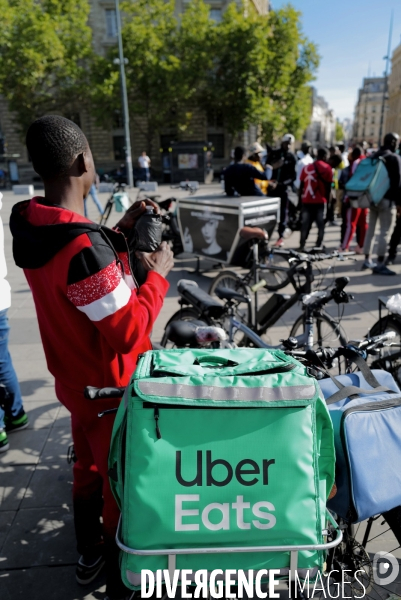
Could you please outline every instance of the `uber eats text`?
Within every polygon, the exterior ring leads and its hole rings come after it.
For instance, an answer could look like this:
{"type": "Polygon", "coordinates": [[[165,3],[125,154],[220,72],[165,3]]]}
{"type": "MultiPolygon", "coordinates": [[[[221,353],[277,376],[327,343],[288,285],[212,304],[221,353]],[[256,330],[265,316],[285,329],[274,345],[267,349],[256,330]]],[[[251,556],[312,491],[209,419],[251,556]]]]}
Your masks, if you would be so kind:
{"type": "MultiPolygon", "coordinates": [[[[271,513],[275,511],[275,506],[264,498],[252,504],[246,498],[245,494],[234,497],[232,502],[213,502],[204,506],[200,493],[176,494],[175,499],[175,531],[195,531],[200,529],[200,523],[210,531],[227,530],[236,525],[238,529],[244,530],[253,528],[262,529],[270,529],[276,525],[276,517],[271,513]],[[213,521],[209,518],[212,512],[214,513],[213,521]]],[[[235,468],[229,461],[219,458],[212,458],[212,451],[206,450],[204,461],[203,451],[196,451],[196,466],[193,472],[182,475],[182,451],[176,451],[176,479],[180,485],[187,488],[194,487],[223,487],[227,485],[235,478],[240,485],[246,488],[258,484],[269,486],[269,471],[275,463],[275,459],[264,459],[259,463],[249,458],[245,458],[239,461],[235,468]],[[215,474],[218,467],[220,478],[215,474]]]]}

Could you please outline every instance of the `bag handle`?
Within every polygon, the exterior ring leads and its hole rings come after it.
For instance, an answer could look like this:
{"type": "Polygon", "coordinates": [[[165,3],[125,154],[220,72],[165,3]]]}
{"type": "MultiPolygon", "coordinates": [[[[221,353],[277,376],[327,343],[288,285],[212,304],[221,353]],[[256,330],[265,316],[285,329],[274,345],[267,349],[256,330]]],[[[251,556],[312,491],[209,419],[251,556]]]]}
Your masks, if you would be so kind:
{"type": "Polygon", "coordinates": [[[364,359],[357,353],[351,350],[345,354],[347,359],[356,364],[366,381],[373,389],[363,389],[353,385],[345,386],[342,384],[327,371],[326,372],[339,389],[340,390],[327,399],[325,404],[330,405],[351,396],[369,395],[373,395],[379,392],[396,393],[387,387],[380,384],[364,359]]]}
{"type": "Polygon", "coordinates": [[[214,356],[200,356],[194,360],[193,365],[202,366],[212,368],[233,367],[238,366],[239,363],[226,358],[212,355],[214,356]]]}

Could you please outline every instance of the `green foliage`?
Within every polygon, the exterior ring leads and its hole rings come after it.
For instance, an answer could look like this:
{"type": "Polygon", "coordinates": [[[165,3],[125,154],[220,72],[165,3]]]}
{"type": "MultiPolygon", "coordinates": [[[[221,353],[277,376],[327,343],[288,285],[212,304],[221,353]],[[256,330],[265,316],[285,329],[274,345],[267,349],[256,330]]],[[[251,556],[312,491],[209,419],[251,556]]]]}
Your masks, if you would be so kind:
{"type": "MultiPolygon", "coordinates": [[[[128,62],[125,69],[127,83],[130,117],[134,124],[133,129],[142,133],[147,141],[147,150],[151,153],[155,135],[163,128],[170,128],[177,132],[184,132],[189,126],[196,103],[196,97],[205,81],[205,72],[210,61],[208,52],[210,25],[207,6],[200,0],[193,0],[179,23],[174,13],[175,0],[136,0],[122,4],[123,16],[123,32],[124,55],[128,62]]],[[[118,50],[115,46],[104,58],[97,58],[94,73],[93,100],[96,113],[100,121],[110,120],[114,112],[120,109],[121,101],[119,79],[119,67],[114,64],[114,59],[118,58],[118,50]]]]}
{"type": "Polygon", "coordinates": [[[345,137],[344,129],[339,121],[336,121],[335,132],[335,139],[337,142],[344,141],[345,137]]]}
{"type": "Polygon", "coordinates": [[[251,14],[244,20],[242,10],[233,3],[224,14],[222,23],[217,27],[214,54],[217,58],[215,70],[210,79],[208,88],[209,94],[205,99],[207,104],[217,103],[223,112],[227,129],[234,135],[245,129],[252,124],[260,124],[264,135],[269,141],[288,130],[297,135],[308,125],[311,109],[309,84],[318,65],[318,56],[315,46],[303,36],[300,24],[300,14],[291,5],[263,16],[251,14]]]}
{"type": "Polygon", "coordinates": [[[49,112],[72,110],[85,99],[88,89],[88,64],[91,57],[91,30],[88,26],[89,4],[87,0],[81,0],[78,8],[75,0],[0,0],[0,8],[2,16],[0,27],[0,92],[9,102],[10,109],[15,112],[20,127],[24,131],[33,119],[49,112]]]}

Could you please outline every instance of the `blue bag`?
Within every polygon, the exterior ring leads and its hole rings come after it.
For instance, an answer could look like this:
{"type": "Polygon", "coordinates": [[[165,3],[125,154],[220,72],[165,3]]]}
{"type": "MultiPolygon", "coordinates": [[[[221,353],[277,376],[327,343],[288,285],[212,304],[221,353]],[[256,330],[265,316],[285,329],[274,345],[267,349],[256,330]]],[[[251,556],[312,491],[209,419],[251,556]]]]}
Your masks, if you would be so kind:
{"type": "Polygon", "coordinates": [[[354,173],[345,186],[346,194],[350,199],[352,207],[367,208],[372,204],[377,205],[383,198],[390,187],[390,181],[385,161],[381,156],[377,158],[366,158],[359,163],[354,173]]]}
{"type": "Polygon", "coordinates": [[[365,362],[364,374],[360,372],[338,376],[335,381],[327,378],[318,382],[328,405],[329,412],[333,422],[336,456],[336,478],[337,494],[328,503],[328,508],[353,524],[389,510],[401,504],[401,393],[391,374],[381,370],[370,371],[365,362]],[[340,390],[337,384],[344,386],[340,390]]]}

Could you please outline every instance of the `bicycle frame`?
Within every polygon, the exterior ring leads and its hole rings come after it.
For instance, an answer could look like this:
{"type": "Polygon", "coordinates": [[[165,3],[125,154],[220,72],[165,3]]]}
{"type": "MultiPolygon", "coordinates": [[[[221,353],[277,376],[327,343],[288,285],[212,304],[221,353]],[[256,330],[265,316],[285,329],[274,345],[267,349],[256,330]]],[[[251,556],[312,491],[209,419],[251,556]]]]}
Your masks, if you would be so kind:
{"type": "MultiPolygon", "coordinates": [[[[235,344],[234,339],[234,333],[238,331],[242,332],[257,348],[278,348],[282,345],[274,346],[270,345],[263,341],[261,337],[246,325],[238,320],[232,315],[228,317],[230,322],[229,327],[229,336],[226,344],[232,347],[235,344]]],[[[312,349],[314,343],[313,320],[314,319],[310,318],[305,323],[305,330],[303,334],[296,337],[299,347],[305,347],[305,349],[312,349]]]]}

